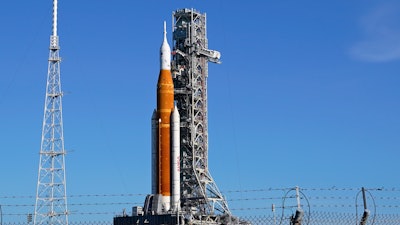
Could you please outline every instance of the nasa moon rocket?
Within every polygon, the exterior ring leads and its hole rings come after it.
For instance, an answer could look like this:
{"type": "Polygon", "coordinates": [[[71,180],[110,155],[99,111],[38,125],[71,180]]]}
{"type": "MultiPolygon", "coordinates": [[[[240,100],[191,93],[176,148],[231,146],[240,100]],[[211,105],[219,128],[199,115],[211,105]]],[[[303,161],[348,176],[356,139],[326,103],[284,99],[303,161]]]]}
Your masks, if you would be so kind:
{"type": "Polygon", "coordinates": [[[166,37],[166,24],[164,21],[164,36],[160,51],[160,69],[157,86],[157,107],[154,111],[152,117],[152,183],[153,207],[157,213],[161,213],[171,211],[176,211],[179,209],[180,195],[180,115],[174,103],[174,89],[171,72],[171,50],[166,37]]]}

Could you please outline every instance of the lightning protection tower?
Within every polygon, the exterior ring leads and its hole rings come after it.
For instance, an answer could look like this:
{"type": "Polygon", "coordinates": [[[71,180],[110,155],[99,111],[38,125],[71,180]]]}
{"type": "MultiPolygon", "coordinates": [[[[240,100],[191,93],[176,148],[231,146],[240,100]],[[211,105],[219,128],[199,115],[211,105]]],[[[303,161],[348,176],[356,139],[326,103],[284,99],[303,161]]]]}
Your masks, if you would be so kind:
{"type": "Polygon", "coordinates": [[[43,224],[50,225],[68,225],[68,220],[67,202],[66,191],[65,162],[65,156],[63,131],[62,112],[62,98],[63,94],[61,90],[60,71],[59,42],[59,38],[57,34],[57,0],[53,0],[53,32],[50,38],[50,47],[47,82],[44,111],[39,166],[36,198],[34,218],[34,225],[39,225],[43,224]]]}
{"type": "Polygon", "coordinates": [[[175,98],[181,117],[181,203],[183,213],[191,216],[192,224],[232,224],[233,217],[232,217],[226,201],[218,188],[209,171],[208,164],[208,129],[207,106],[207,90],[208,62],[220,63],[220,52],[208,49],[208,43],[206,35],[206,14],[202,14],[192,9],[182,9],[173,12],[173,53],[172,68],[175,91],[175,98]]]}

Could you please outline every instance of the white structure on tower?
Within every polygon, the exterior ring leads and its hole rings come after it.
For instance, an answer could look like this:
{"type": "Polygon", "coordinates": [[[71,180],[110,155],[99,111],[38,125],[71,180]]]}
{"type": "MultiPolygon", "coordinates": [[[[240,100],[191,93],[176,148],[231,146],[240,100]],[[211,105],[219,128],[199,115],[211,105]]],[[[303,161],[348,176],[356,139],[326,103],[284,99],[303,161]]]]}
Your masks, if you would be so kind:
{"type": "Polygon", "coordinates": [[[62,114],[62,100],[63,94],[61,90],[60,71],[59,42],[59,38],[57,34],[57,0],[53,0],[53,25],[52,34],[50,38],[50,48],[45,102],[41,144],[36,199],[34,217],[34,225],[39,225],[43,224],[50,225],[68,225],[68,216],[66,190],[65,163],[65,157],[62,114]]]}

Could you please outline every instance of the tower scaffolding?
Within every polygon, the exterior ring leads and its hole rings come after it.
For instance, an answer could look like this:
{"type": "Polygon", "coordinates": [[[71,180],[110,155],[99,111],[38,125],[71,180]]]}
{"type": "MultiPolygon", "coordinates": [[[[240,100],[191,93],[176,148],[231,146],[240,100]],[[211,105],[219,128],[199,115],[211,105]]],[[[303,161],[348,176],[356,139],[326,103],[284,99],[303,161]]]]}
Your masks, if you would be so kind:
{"type": "Polygon", "coordinates": [[[34,217],[34,225],[39,225],[43,224],[50,225],[68,225],[68,216],[66,190],[65,161],[65,157],[62,114],[62,100],[63,94],[61,90],[60,70],[59,43],[59,38],[57,34],[57,22],[58,0],[53,0],[53,25],[52,34],[50,38],[50,48],[47,80],[45,101],[43,122],[39,164],[38,175],[36,199],[34,217]]]}
{"type": "Polygon", "coordinates": [[[202,14],[192,9],[182,9],[173,12],[173,53],[172,68],[175,91],[175,100],[181,116],[181,202],[183,214],[190,214],[193,220],[208,224],[232,224],[228,221],[236,219],[231,214],[226,201],[217,186],[209,171],[208,164],[208,129],[207,106],[207,90],[208,62],[220,63],[220,52],[208,49],[208,41],[206,35],[206,14],[202,14]]]}

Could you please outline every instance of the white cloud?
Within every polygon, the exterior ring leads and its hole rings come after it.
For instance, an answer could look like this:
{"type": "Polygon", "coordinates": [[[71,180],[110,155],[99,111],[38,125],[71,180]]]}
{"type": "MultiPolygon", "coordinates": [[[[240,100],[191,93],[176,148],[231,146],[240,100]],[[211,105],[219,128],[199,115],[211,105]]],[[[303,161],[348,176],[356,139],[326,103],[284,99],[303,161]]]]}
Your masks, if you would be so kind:
{"type": "Polygon", "coordinates": [[[350,55],[356,59],[364,61],[375,62],[385,62],[389,61],[400,60],[400,5],[396,4],[386,4],[378,7],[370,13],[365,16],[361,21],[361,27],[363,30],[365,35],[363,40],[361,40],[353,45],[350,50],[350,55]]]}

